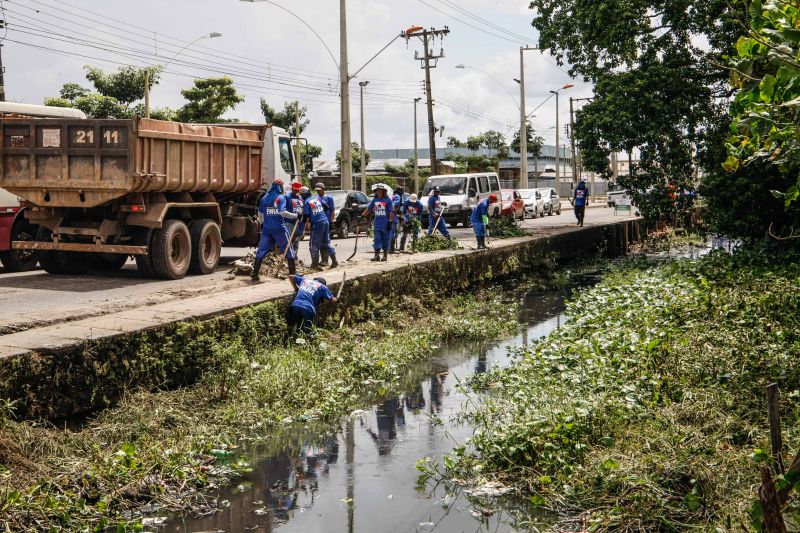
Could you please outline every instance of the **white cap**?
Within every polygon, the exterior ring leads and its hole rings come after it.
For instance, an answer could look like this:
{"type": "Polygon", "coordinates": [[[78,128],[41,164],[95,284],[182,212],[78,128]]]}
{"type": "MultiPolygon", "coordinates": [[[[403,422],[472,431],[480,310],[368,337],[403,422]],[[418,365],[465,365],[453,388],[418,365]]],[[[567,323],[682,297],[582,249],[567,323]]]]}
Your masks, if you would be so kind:
{"type": "Polygon", "coordinates": [[[418,196],[415,194],[411,194],[409,198],[410,201],[412,202],[416,202],[418,200],[418,196]]]}

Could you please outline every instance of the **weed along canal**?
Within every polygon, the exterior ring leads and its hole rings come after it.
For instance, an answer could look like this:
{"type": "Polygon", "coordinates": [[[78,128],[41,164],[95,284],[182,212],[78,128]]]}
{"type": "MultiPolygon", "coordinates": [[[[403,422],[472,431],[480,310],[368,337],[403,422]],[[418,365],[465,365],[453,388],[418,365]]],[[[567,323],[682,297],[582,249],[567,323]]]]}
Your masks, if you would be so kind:
{"type": "Polygon", "coordinates": [[[431,358],[416,365],[396,387],[375,397],[335,427],[298,424],[285,426],[283,436],[243,454],[253,470],[207,499],[207,506],[199,510],[204,516],[171,517],[160,531],[179,532],[222,531],[341,532],[480,531],[510,531],[517,527],[513,502],[481,499],[477,506],[469,490],[447,489],[444,484],[419,487],[420,472],[415,463],[426,457],[438,460],[452,452],[455,445],[464,443],[472,434],[471,424],[458,422],[457,416],[468,402],[480,402],[480,396],[465,393],[459,385],[477,375],[508,366],[513,349],[550,334],[566,320],[562,293],[534,292],[514,303],[519,305],[520,334],[500,341],[482,342],[451,341],[442,344],[431,358]]]}

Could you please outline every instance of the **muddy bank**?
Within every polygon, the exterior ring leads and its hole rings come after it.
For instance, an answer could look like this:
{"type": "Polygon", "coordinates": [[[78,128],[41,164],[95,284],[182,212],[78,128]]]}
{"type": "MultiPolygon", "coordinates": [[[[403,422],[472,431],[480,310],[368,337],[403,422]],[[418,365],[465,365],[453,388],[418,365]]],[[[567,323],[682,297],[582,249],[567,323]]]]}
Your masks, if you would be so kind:
{"type": "MultiPolygon", "coordinates": [[[[125,391],[138,390],[171,389],[195,383],[200,375],[218,365],[219,358],[212,348],[215,343],[224,343],[233,335],[245,342],[276,342],[285,336],[283,315],[287,300],[282,298],[231,313],[202,320],[176,323],[93,342],[84,342],[59,352],[30,354],[0,360],[0,397],[14,402],[16,416],[27,418],[58,418],[82,413],[114,404],[125,391]]],[[[454,295],[474,285],[505,277],[556,261],[602,252],[612,257],[625,253],[629,245],[640,238],[639,220],[627,221],[528,240],[517,245],[480,253],[466,253],[370,274],[349,282],[343,296],[343,306],[323,312],[323,318],[336,318],[341,309],[359,305],[372,299],[412,288],[416,293],[446,287],[445,295],[454,295]]],[[[329,281],[339,278],[339,274],[333,272],[328,275],[329,281]]]]}

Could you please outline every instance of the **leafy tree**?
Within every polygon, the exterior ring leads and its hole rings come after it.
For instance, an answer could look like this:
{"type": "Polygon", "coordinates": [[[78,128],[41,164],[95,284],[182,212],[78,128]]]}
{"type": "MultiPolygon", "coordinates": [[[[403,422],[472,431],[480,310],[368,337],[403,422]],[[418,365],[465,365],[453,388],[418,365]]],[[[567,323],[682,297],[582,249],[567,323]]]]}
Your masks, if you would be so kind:
{"type": "Polygon", "coordinates": [[[500,158],[506,158],[508,155],[508,146],[505,135],[497,131],[489,130],[482,135],[483,141],[483,146],[489,149],[496,150],[500,158]]]}
{"type": "Polygon", "coordinates": [[[654,216],[688,207],[690,196],[678,195],[682,200],[676,203],[665,190],[674,192],[694,188],[694,154],[704,164],[706,173],[719,172],[719,162],[710,158],[718,152],[708,149],[709,132],[729,120],[725,108],[719,104],[729,94],[723,56],[730,55],[741,32],[742,7],[730,7],[728,0],[684,0],[677,2],[658,0],[604,0],[598,3],[579,0],[533,0],[530,5],[537,12],[532,24],[540,33],[540,47],[553,53],[560,63],[570,63],[570,72],[596,84],[596,98],[579,111],[576,134],[587,168],[607,176],[610,172],[608,159],[611,152],[637,148],[641,151],[640,164],[633,176],[619,179],[643,205],[643,214],[654,216]]]}
{"type": "Polygon", "coordinates": [[[482,135],[478,135],[476,136],[472,136],[468,137],[466,143],[466,147],[473,152],[476,152],[480,147],[484,145],[484,139],[482,135]]]}
{"type": "MultiPolygon", "coordinates": [[[[361,152],[360,147],[358,143],[353,142],[351,146],[352,168],[354,173],[360,173],[361,169],[361,152]]],[[[341,169],[341,150],[338,150],[336,154],[336,159],[339,169],[341,169]]],[[[365,161],[368,166],[371,160],[371,155],[369,151],[365,151],[365,161]]]]}
{"type": "Polygon", "coordinates": [[[306,170],[311,170],[313,167],[313,160],[320,157],[322,155],[323,151],[322,147],[316,145],[301,143],[301,156],[303,163],[303,165],[306,170]]]}
{"type": "MultiPolygon", "coordinates": [[[[385,170],[389,175],[399,177],[414,177],[414,160],[412,156],[400,166],[388,164],[385,165],[385,170]]],[[[430,167],[418,167],[418,173],[421,178],[428,178],[431,174],[430,167]]]]}
{"type": "Polygon", "coordinates": [[[462,148],[465,146],[463,142],[457,138],[453,136],[449,136],[447,139],[447,147],[452,148],[462,148]]]}
{"type": "Polygon", "coordinates": [[[273,108],[262,98],[260,102],[262,113],[266,121],[289,132],[292,136],[297,137],[301,136],[310,123],[310,120],[306,118],[307,112],[307,107],[303,106],[301,107],[297,101],[285,102],[283,111],[278,112],[273,108]],[[299,108],[300,122],[299,132],[297,130],[296,117],[299,108]]]}
{"type": "MultiPolygon", "coordinates": [[[[526,130],[527,144],[527,152],[529,156],[538,159],[541,155],[544,144],[544,138],[538,135],[536,135],[530,121],[528,121],[526,130]]],[[[511,149],[518,153],[520,152],[520,131],[517,130],[510,145],[511,149]]]]}
{"type": "Polygon", "coordinates": [[[188,102],[177,113],[178,119],[183,122],[204,123],[215,123],[222,122],[221,117],[245,99],[237,93],[232,80],[227,77],[216,78],[198,79],[194,81],[194,87],[182,90],[181,93],[188,102]]]}
{"type": "Polygon", "coordinates": [[[158,82],[163,66],[156,66],[139,69],[130,66],[126,66],[111,74],[106,74],[100,69],[92,67],[86,67],[87,72],[86,77],[95,87],[99,94],[114,98],[125,105],[144,99],[145,93],[145,75],[149,73],[149,84],[151,89],[158,82]]]}
{"type": "Polygon", "coordinates": [[[452,160],[456,163],[456,173],[477,172],[488,172],[497,171],[499,162],[499,156],[488,156],[476,154],[465,156],[451,153],[447,153],[445,158],[452,160]]]}

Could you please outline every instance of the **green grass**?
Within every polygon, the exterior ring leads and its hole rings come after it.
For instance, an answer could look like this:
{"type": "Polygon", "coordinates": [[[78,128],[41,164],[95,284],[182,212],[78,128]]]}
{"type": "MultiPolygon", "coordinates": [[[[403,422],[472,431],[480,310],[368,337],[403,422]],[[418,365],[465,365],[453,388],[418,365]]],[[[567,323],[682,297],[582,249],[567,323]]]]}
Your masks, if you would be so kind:
{"type": "MultiPolygon", "coordinates": [[[[16,421],[10,416],[13,406],[0,404],[0,521],[14,531],[71,531],[114,526],[119,530],[139,530],[136,512],[144,507],[186,511],[212,483],[218,484],[248,468],[247,463],[228,464],[234,450],[262,438],[288,423],[312,420],[332,420],[362,405],[368,393],[393,387],[416,361],[429,357],[441,339],[459,337],[482,339],[493,338],[516,329],[515,306],[503,302],[491,290],[477,295],[442,298],[423,295],[431,304],[404,295],[389,302],[372,298],[352,310],[353,327],[340,329],[334,316],[317,340],[299,344],[275,343],[276,335],[258,316],[279,316],[276,312],[242,313],[236,330],[225,334],[221,340],[205,339],[209,360],[215,361],[191,387],[160,391],[130,391],[119,403],[72,428],[56,427],[39,421],[16,421]],[[242,339],[252,339],[250,346],[242,339]]],[[[176,354],[193,339],[175,339],[176,354]]]]}
{"type": "Polygon", "coordinates": [[[446,459],[442,471],[431,463],[420,465],[425,475],[472,482],[501,481],[533,504],[557,510],[591,530],[640,531],[724,530],[749,528],[749,510],[757,499],[758,469],[750,455],[769,446],[765,386],[776,381],[782,390],[782,416],[788,462],[800,444],[800,267],[794,254],[742,252],[733,257],[718,252],[703,260],[651,267],[622,265],[595,288],[580,290],[569,304],[570,321],[554,335],[521,349],[512,368],[487,374],[471,386],[488,392],[485,403],[464,415],[477,427],[473,439],[446,459]]]}

